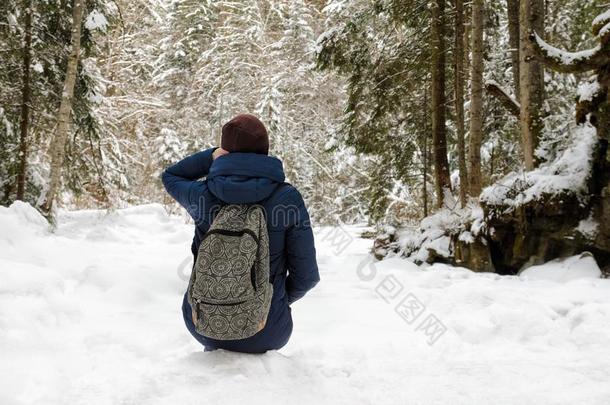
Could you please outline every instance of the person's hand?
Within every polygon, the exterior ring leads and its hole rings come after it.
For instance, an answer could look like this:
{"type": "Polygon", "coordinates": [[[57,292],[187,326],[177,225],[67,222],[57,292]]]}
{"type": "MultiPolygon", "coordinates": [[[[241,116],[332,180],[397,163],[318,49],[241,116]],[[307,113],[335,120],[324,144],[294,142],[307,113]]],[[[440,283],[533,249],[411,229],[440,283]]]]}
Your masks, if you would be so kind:
{"type": "Polygon", "coordinates": [[[213,160],[214,160],[221,156],[228,154],[229,152],[225,150],[220,147],[218,147],[213,153],[212,158],[213,156],[213,160]]]}

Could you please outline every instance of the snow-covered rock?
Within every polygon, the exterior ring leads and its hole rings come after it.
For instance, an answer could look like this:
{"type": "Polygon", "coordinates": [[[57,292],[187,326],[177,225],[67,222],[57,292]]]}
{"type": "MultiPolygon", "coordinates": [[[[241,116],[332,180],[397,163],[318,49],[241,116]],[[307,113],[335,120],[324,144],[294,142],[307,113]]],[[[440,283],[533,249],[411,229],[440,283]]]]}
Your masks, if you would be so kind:
{"type": "Polygon", "coordinates": [[[397,231],[397,241],[396,245],[398,253],[419,263],[433,261],[429,254],[449,260],[453,257],[453,249],[451,245],[451,238],[455,236],[463,240],[472,242],[484,230],[483,212],[480,206],[472,204],[464,208],[454,207],[453,209],[445,208],[423,219],[417,228],[407,228],[397,231]]]}
{"type": "Polygon", "coordinates": [[[394,229],[389,233],[384,231],[376,238],[374,251],[377,258],[381,259],[389,254],[398,254],[418,264],[424,263],[447,262],[459,265],[467,265],[474,271],[493,271],[493,269],[484,237],[487,231],[482,208],[477,203],[472,203],[461,209],[455,201],[450,205],[454,208],[444,208],[423,219],[418,227],[394,229]]]}
{"type": "Polygon", "coordinates": [[[601,271],[594,258],[590,253],[587,252],[567,258],[559,259],[554,260],[541,265],[531,266],[520,273],[521,277],[531,280],[549,280],[559,282],[565,282],[580,279],[597,279],[601,277],[601,271]]]}

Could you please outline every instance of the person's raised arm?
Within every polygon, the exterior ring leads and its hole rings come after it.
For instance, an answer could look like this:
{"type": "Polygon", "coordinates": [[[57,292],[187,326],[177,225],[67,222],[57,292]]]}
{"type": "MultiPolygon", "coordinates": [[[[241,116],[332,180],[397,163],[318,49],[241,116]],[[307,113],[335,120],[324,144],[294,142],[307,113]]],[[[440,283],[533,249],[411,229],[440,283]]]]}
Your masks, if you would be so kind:
{"type": "Polygon", "coordinates": [[[291,193],[290,204],[291,208],[294,207],[296,215],[295,222],[287,229],[286,244],[288,275],[286,281],[286,289],[289,303],[291,304],[301,298],[318,283],[320,279],[317,264],[313,233],[311,228],[310,219],[302,197],[296,189],[291,193]]]}
{"type": "Polygon", "coordinates": [[[211,148],[204,151],[196,153],[167,168],[161,175],[162,182],[167,192],[180,204],[187,209],[197,204],[197,197],[196,188],[202,184],[198,180],[204,177],[209,173],[210,167],[215,157],[219,156],[221,149],[217,148],[211,148]]]}

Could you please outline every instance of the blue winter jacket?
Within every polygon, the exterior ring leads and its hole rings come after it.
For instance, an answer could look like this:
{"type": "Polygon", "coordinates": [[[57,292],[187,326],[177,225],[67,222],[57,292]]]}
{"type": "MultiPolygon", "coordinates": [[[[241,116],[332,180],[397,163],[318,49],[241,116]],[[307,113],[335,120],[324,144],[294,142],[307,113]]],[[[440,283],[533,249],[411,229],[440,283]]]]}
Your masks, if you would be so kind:
{"type": "Polygon", "coordinates": [[[248,339],[228,341],[219,341],[197,334],[191,318],[191,310],[185,296],[183,304],[183,314],[189,332],[209,350],[220,348],[235,351],[257,353],[280,348],[286,344],[292,331],[292,319],[289,305],[301,298],[318,283],[319,279],[313,235],[307,210],[301,195],[293,186],[285,182],[282,162],[277,158],[265,155],[249,153],[231,153],[212,160],[213,148],[195,154],[166,169],[162,176],[162,181],[168,193],[189,212],[196,226],[191,249],[195,259],[201,240],[209,228],[219,208],[228,203],[257,203],[262,205],[266,213],[270,247],[270,272],[274,290],[270,311],[264,329],[248,339]]]}

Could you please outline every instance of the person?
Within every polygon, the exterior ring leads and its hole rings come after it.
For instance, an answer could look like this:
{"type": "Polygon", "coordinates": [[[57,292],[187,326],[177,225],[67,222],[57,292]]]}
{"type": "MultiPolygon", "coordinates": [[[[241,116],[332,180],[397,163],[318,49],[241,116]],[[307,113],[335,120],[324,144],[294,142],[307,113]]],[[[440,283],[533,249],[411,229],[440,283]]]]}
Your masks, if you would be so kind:
{"type": "Polygon", "coordinates": [[[273,294],[270,308],[264,328],[253,336],[239,340],[213,340],[197,333],[193,322],[191,309],[185,293],[182,305],[183,318],[190,333],[209,351],[219,349],[250,353],[262,353],[269,350],[276,350],[286,345],[292,333],[293,325],[290,306],[302,297],[319,282],[319,278],[314,241],[309,215],[301,195],[295,187],[286,182],[282,162],[277,158],[268,155],[269,140],[266,128],[260,120],[251,114],[240,114],[223,126],[220,148],[211,148],[188,157],[168,168],[162,173],[162,182],[167,192],[186,209],[195,222],[195,233],[191,247],[196,262],[200,242],[210,227],[219,208],[226,204],[260,204],[265,213],[269,238],[270,281],[273,286],[273,294]]]}

